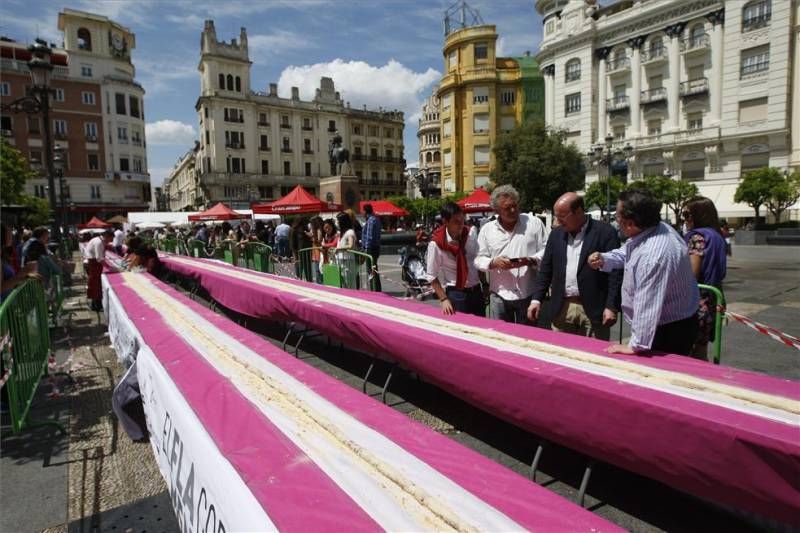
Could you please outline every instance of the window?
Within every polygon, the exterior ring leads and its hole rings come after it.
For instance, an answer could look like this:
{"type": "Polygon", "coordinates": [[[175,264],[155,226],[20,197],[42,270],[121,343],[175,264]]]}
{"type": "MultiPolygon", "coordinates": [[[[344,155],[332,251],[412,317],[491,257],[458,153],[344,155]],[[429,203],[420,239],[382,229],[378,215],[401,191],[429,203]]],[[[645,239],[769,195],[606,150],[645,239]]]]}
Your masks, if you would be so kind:
{"type": "Polygon", "coordinates": [[[271,186],[259,186],[258,189],[259,197],[262,199],[267,199],[271,200],[273,197],[273,187],[271,186]]]}
{"type": "Polygon", "coordinates": [[[565,70],[565,81],[570,82],[580,80],[581,74],[581,65],[580,60],[576,58],[571,60],[567,62],[565,70]]]}
{"type": "Polygon", "coordinates": [[[92,67],[87,65],[82,65],[81,68],[81,75],[84,77],[92,77],[92,67]]]}
{"type": "Polygon", "coordinates": [[[210,132],[207,130],[205,130],[205,141],[206,145],[209,145],[210,143],[210,132]]]}
{"type": "Polygon", "coordinates": [[[625,138],[626,129],[625,126],[617,126],[613,128],[613,136],[614,140],[619,141],[624,140],[625,138]]]}
{"type": "Polygon", "coordinates": [[[138,98],[134,96],[130,96],[129,98],[130,116],[138,118],[140,117],[139,106],[139,102],[138,98]]]}
{"type": "Polygon", "coordinates": [[[309,139],[304,139],[304,149],[303,149],[305,153],[311,153],[311,140],[309,139]]]}
{"type": "Polygon", "coordinates": [[[47,194],[46,193],[46,189],[45,185],[34,185],[34,195],[39,198],[46,198],[47,194]]]}
{"type": "Polygon", "coordinates": [[[362,135],[362,126],[360,125],[354,125],[353,128],[353,134],[356,135],[362,135]]]}
{"type": "Polygon", "coordinates": [[[67,124],[65,120],[57,119],[53,121],[53,131],[55,135],[62,136],[67,136],[67,124]]]}
{"type": "Polygon", "coordinates": [[[138,157],[133,157],[133,171],[137,173],[142,173],[143,171],[143,162],[142,158],[138,157]]]}
{"type": "MultiPolygon", "coordinates": [[[[480,113],[473,116],[473,131],[476,133],[489,133],[489,113],[480,113]]],[[[449,121],[447,123],[449,126],[449,121]]]]}
{"type": "Polygon", "coordinates": [[[136,146],[140,146],[142,145],[141,134],[140,130],[136,128],[132,128],[131,131],[131,139],[132,143],[136,146]]]}
{"type": "Polygon", "coordinates": [[[55,88],[54,99],[55,101],[60,102],[64,102],[65,100],[65,96],[64,89],[62,88],[55,88]]]}
{"type": "Polygon", "coordinates": [[[768,70],[769,68],[769,44],[741,51],[741,76],[745,76],[768,70]]]}
{"type": "Polygon", "coordinates": [[[241,80],[240,76],[236,76],[235,79],[235,88],[236,92],[241,92],[241,80]]]}
{"type": "Polygon", "coordinates": [[[81,50],[92,51],[92,45],[91,34],[88,29],[84,28],[80,28],[77,32],[78,48],[81,50]]]}
{"type": "Polygon", "coordinates": [[[82,103],[88,105],[94,105],[95,103],[95,93],[93,92],[83,92],[81,93],[82,97],[82,103]]]}
{"type": "Polygon", "coordinates": [[[282,151],[286,152],[291,151],[290,142],[290,141],[289,137],[283,137],[282,140],[282,151]]]}
{"type": "Polygon", "coordinates": [[[393,138],[393,129],[391,128],[385,128],[384,132],[384,136],[387,138],[393,138]]]}
{"type": "Polygon", "coordinates": [[[309,131],[312,130],[311,118],[307,117],[303,117],[303,122],[302,129],[309,131]]]}
{"type": "Polygon", "coordinates": [[[663,161],[659,163],[647,163],[642,166],[642,176],[663,176],[664,170],[664,166],[663,161]]]}
{"type": "Polygon", "coordinates": [[[702,23],[697,25],[693,26],[690,33],[690,43],[692,48],[703,44],[705,37],[705,29],[702,23]]]}
{"type": "Polygon", "coordinates": [[[226,88],[229,92],[234,90],[234,87],[233,76],[229,74],[226,77],[226,88]]]}
{"type": "Polygon", "coordinates": [[[126,115],[126,101],[125,94],[119,93],[115,93],[116,114],[122,115],[126,115]]]}
{"type": "Polygon", "coordinates": [[[245,148],[243,140],[244,136],[243,132],[233,131],[225,131],[226,147],[230,148],[241,149],[245,148]]]}
{"type": "Polygon", "coordinates": [[[268,136],[266,135],[260,135],[260,140],[259,149],[262,150],[267,150],[269,149],[268,136]]]}
{"type": "Polygon", "coordinates": [[[34,117],[28,116],[28,130],[30,134],[40,134],[40,125],[38,117],[34,117]]]}
{"type": "Polygon", "coordinates": [[[92,122],[84,123],[84,129],[87,140],[93,141],[97,141],[97,124],[92,122]]]}
{"type": "Polygon", "coordinates": [[[516,121],[515,117],[511,116],[502,116],[501,119],[501,126],[500,128],[502,132],[508,132],[512,130],[516,127],[516,121]]]}
{"type": "Polygon", "coordinates": [[[259,113],[259,117],[258,124],[261,126],[266,126],[269,124],[266,113],[259,113]]]}
{"type": "Polygon", "coordinates": [[[760,152],[762,153],[743,154],[741,157],[741,174],[742,176],[748,172],[757,169],[770,166],[770,152],[760,152]]]}
{"type": "Polygon", "coordinates": [[[10,96],[11,93],[10,88],[10,84],[7,82],[4,82],[0,83],[0,96],[10,96]]]}
{"type": "Polygon", "coordinates": [[[474,87],[473,92],[473,103],[476,104],[488,103],[489,95],[489,87],[474,87]]]}
{"type": "Polygon", "coordinates": [[[328,130],[329,132],[333,132],[337,131],[336,124],[335,120],[329,120],[328,130]]]}
{"type": "Polygon", "coordinates": [[[122,126],[118,127],[118,140],[120,144],[127,144],[128,140],[127,128],[122,126]]]}
{"type": "Polygon", "coordinates": [[[293,189],[295,187],[291,186],[281,186],[281,196],[285,196],[289,194],[293,189]]]}
{"type": "Polygon", "coordinates": [[[452,154],[449,150],[444,152],[443,161],[443,165],[444,167],[448,167],[452,166],[452,154]]]}
{"type": "Polygon", "coordinates": [[[126,157],[120,157],[119,165],[120,171],[130,171],[130,162],[128,158],[126,157]]]}
{"type": "Polygon", "coordinates": [[[267,160],[261,160],[261,173],[265,175],[269,174],[269,161],[267,160]]]}
{"type": "Polygon", "coordinates": [[[514,105],[515,103],[516,90],[512,88],[506,88],[501,90],[501,105],[514,105]]]}
{"type": "Polygon", "coordinates": [[[305,176],[311,176],[312,174],[312,165],[310,162],[306,162],[305,165],[305,176]]]}
{"type": "Polygon", "coordinates": [[[756,0],[744,6],[742,20],[742,31],[749,31],[767,26],[771,19],[771,0],[756,0]]]}
{"type": "Polygon", "coordinates": [[[42,153],[39,151],[31,151],[30,154],[30,158],[29,160],[31,165],[42,165],[42,153]]]}
{"type": "Polygon", "coordinates": [[[661,133],[661,119],[657,119],[653,120],[649,120],[647,123],[647,131],[649,136],[660,135],[661,133]]]}
{"type": "Polygon", "coordinates": [[[385,152],[385,157],[387,162],[391,162],[393,159],[393,152],[391,149],[387,149],[385,152]]]}
{"type": "Polygon", "coordinates": [[[688,74],[689,80],[698,80],[704,78],[704,68],[703,64],[698,66],[694,66],[689,68],[688,74]]]}
{"type": "Polygon", "coordinates": [[[99,185],[90,185],[90,193],[91,199],[98,200],[96,199],[101,199],[101,186],[99,185]]]}
{"type": "Polygon", "coordinates": [[[700,180],[704,179],[705,171],[705,163],[704,159],[694,159],[692,160],[688,160],[682,161],[681,168],[681,179],[686,180],[700,180]]]}
{"type": "Polygon", "coordinates": [[[650,41],[648,49],[646,51],[646,55],[645,59],[654,59],[660,57],[664,55],[664,50],[663,39],[660,37],[655,37],[650,41]]]}
{"type": "Polygon", "coordinates": [[[476,62],[480,60],[484,60],[488,59],[488,47],[487,43],[475,43],[473,49],[474,47],[474,58],[476,62]]]}
{"type": "Polygon", "coordinates": [[[740,124],[766,120],[768,108],[768,97],[763,97],[739,102],[739,122],[740,124]]]}
{"type": "Polygon", "coordinates": [[[225,75],[221,73],[218,75],[219,89],[224,90],[225,88],[225,75]]]}
{"type": "Polygon", "coordinates": [[[565,96],[565,115],[568,115],[580,112],[581,108],[581,93],[573,93],[565,96]]]}
{"type": "Polygon", "coordinates": [[[88,163],[88,169],[91,170],[99,170],[99,159],[98,154],[94,153],[90,153],[87,157],[88,163]]]}
{"type": "Polygon", "coordinates": [[[650,90],[661,88],[663,87],[663,76],[659,75],[657,76],[653,76],[649,78],[648,82],[648,86],[650,90]]]}
{"type": "Polygon", "coordinates": [[[284,174],[288,176],[289,175],[291,175],[291,165],[289,161],[284,161],[284,174]]]}
{"type": "Polygon", "coordinates": [[[489,146],[474,146],[474,164],[489,164],[489,156],[490,150],[489,146]]]}
{"type": "Polygon", "coordinates": [[[369,136],[377,137],[378,135],[378,127],[376,126],[369,126],[369,136]]]}
{"type": "Polygon", "coordinates": [[[442,134],[444,138],[449,138],[452,134],[452,128],[451,121],[447,120],[442,123],[442,134]]]}
{"type": "Polygon", "coordinates": [[[237,174],[241,173],[245,173],[245,158],[235,158],[227,157],[226,160],[227,171],[231,173],[235,173],[237,174]]]}
{"type": "Polygon", "coordinates": [[[0,117],[0,129],[1,129],[5,131],[10,131],[13,129],[11,117],[7,115],[5,115],[0,117]]]}
{"type": "Polygon", "coordinates": [[[452,71],[456,69],[458,64],[457,55],[457,50],[452,50],[454,51],[451,51],[448,57],[448,69],[452,71]]]}
{"type": "Polygon", "coordinates": [[[692,113],[687,115],[687,129],[692,130],[699,130],[703,128],[703,114],[700,112],[696,113],[692,113]]]}
{"type": "Polygon", "coordinates": [[[441,102],[442,106],[442,110],[447,110],[451,107],[452,97],[452,93],[447,93],[442,97],[441,102]]]}

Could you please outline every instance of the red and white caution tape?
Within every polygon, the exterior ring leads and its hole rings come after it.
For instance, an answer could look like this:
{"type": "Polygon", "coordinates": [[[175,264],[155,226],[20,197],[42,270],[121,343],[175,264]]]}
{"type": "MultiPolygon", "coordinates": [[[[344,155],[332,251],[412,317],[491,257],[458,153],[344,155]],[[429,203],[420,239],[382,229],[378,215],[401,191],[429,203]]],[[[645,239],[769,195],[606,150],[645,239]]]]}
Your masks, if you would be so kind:
{"type": "Polygon", "coordinates": [[[10,358],[8,362],[8,367],[0,380],[0,388],[2,388],[6,383],[10,377],[12,372],[13,362],[13,358],[10,358]]]}
{"type": "Polygon", "coordinates": [[[726,311],[725,315],[743,324],[788,346],[800,350],[800,339],[780,331],[774,328],[758,322],[746,316],[736,313],[730,311],[726,311]]]}

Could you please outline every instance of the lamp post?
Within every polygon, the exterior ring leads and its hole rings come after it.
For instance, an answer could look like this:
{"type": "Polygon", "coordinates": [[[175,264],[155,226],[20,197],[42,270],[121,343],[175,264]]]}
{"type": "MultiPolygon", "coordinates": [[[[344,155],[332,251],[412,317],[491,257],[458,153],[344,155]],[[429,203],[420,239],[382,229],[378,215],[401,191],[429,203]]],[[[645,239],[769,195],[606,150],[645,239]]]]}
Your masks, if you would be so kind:
{"type": "MultiPolygon", "coordinates": [[[[56,145],[53,149],[53,163],[55,170],[55,172],[59,182],[59,200],[60,214],[64,217],[66,213],[65,208],[64,168],[65,170],[65,151],[64,147],[60,145],[56,145]]],[[[66,219],[61,222],[66,224],[66,219]]]]}
{"type": "Polygon", "coordinates": [[[1,110],[16,113],[23,112],[30,115],[41,114],[43,123],[44,149],[43,162],[47,171],[48,187],[48,196],[51,212],[51,238],[55,241],[60,240],[61,234],[60,214],[57,209],[55,185],[55,175],[50,124],[50,95],[54,93],[50,86],[50,82],[53,66],[50,61],[51,50],[45,43],[38,41],[27,49],[33,54],[27,64],[30,71],[32,83],[29,94],[2,106],[1,110]]]}
{"type": "Polygon", "coordinates": [[[587,154],[589,161],[597,167],[599,174],[601,166],[606,168],[606,207],[603,211],[608,210],[610,205],[610,181],[612,174],[612,167],[615,162],[626,161],[633,155],[634,149],[629,142],[621,149],[614,149],[614,137],[609,133],[605,138],[603,143],[599,143],[591,148],[587,154]]]}
{"type": "Polygon", "coordinates": [[[424,223],[427,228],[427,219],[428,215],[427,211],[428,199],[433,181],[438,178],[438,172],[431,172],[427,169],[423,168],[416,174],[412,178],[415,184],[424,198],[424,223]]]}

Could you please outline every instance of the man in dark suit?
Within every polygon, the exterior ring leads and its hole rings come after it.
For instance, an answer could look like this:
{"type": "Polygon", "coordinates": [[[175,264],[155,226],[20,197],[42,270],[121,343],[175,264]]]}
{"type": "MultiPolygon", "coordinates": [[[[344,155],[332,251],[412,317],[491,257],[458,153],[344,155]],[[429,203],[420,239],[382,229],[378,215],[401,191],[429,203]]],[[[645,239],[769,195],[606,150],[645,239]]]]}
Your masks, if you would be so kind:
{"type": "Polygon", "coordinates": [[[538,320],[542,302],[548,290],[552,289],[550,302],[552,330],[566,332],[606,340],[610,340],[610,329],[616,322],[620,304],[620,292],[623,270],[616,270],[606,274],[586,266],[587,257],[594,251],[604,252],[616,249],[621,245],[616,232],[609,224],[592,219],[585,214],[583,198],[571,191],[561,196],[554,205],[554,217],[558,224],[550,233],[539,269],[531,303],[528,309],[528,318],[533,321],[538,320]]]}

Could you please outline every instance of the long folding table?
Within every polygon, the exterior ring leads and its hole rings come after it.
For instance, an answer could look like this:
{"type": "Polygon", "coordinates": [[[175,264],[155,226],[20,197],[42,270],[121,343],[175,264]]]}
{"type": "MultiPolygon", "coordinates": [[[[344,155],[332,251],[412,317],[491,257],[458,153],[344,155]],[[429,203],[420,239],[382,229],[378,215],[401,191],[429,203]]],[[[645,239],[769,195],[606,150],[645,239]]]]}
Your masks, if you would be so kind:
{"type": "Polygon", "coordinates": [[[264,339],[191,300],[146,273],[106,273],[103,283],[112,341],[123,357],[135,358],[153,452],[168,483],[181,530],[200,531],[449,531],[617,531],[617,527],[538,485],[414,421],[287,354],[264,339]]]}
{"type": "Polygon", "coordinates": [[[445,318],[433,307],[380,294],[337,289],[241,269],[210,260],[164,255],[161,260],[168,270],[195,279],[215,301],[244,315],[271,320],[296,321],[365,351],[392,359],[463,400],[531,432],[585,454],[657,480],[697,496],[791,524],[800,524],[800,385],[795,382],[669,354],[648,357],[604,354],[605,342],[461,314],[445,318]]]}

